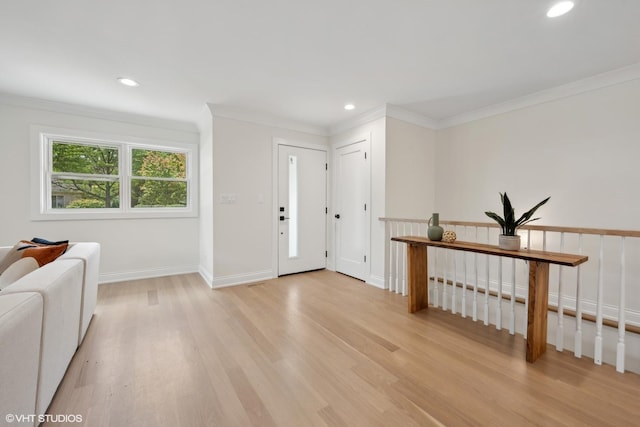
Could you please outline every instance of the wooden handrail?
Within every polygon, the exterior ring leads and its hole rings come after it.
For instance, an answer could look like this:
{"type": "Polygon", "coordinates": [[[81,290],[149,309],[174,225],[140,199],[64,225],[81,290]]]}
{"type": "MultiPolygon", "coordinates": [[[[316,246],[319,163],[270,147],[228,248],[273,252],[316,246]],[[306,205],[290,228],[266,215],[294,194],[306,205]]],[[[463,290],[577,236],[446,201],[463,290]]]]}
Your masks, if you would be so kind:
{"type": "MultiPolygon", "coordinates": [[[[526,225],[520,228],[523,230],[539,231],[560,232],[576,234],[602,235],[609,236],[632,237],[640,237],[640,230],[629,230],[609,229],[593,228],[575,227],[557,226],[535,225],[526,225]]],[[[438,223],[446,225],[489,228],[499,228],[498,223],[446,220],[441,219],[438,223]]],[[[385,222],[399,222],[419,224],[426,224],[430,221],[427,219],[416,219],[398,218],[380,217],[379,220],[385,222]]]]}

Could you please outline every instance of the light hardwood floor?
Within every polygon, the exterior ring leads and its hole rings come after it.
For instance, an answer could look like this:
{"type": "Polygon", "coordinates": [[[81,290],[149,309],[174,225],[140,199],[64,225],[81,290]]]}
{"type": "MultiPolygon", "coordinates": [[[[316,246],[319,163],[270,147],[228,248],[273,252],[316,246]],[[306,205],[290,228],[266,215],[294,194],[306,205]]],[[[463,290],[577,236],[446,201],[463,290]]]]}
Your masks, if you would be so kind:
{"type": "Polygon", "coordinates": [[[406,313],[407,298],[368,286],[348,277],[328,271],[318,271],[247,285],[211,291],[196,274],[126,282],[100,286],[98,307],[87,336],[78,351],[50,407],[50,414],[80,414],[86,426],[404,426],[608,426],[640,425],[640,375],[618,373],[610,366],[596,367],[590,359],[578,359],[550,348],[534,365],[524,362],[525,342],[520,334],[515,336],[433,308],[416,314],[406,313]]]}

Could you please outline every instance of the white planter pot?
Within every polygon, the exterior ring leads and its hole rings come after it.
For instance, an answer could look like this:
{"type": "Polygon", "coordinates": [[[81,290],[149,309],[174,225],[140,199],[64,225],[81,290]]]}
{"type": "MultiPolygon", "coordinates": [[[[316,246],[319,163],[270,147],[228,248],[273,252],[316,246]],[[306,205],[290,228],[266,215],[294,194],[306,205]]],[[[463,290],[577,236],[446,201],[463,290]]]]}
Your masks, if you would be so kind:
{"type": "Polygon", "coordinates": [[[499,248],[505,250],[510,250],[515,251],[520,250],[521,244],[521,239],[519,235],[514,236],[500,235],[499,238],[499,248]]]}

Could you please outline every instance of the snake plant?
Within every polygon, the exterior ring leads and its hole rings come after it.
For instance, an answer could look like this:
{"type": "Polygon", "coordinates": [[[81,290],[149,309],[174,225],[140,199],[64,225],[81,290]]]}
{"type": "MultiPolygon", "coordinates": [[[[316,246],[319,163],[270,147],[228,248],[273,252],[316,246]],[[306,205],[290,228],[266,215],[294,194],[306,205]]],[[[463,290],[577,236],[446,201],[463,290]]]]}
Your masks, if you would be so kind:
{"type": "Polygon", "coordinates": [[[484,213],[497,222],[501,226],[503,235],[511,236],[515,236],[518,228],[530,222],[540,219],[541,218],[531,218],[537,209],[546,203],[551,198],[548,197],[523,214],[519,219],[515,220],[515,212],[508,197],[506,192],[504,193],[500,193],[501,200],[503,205],[504,218],[493,212],[488,211],[484,213]]]}

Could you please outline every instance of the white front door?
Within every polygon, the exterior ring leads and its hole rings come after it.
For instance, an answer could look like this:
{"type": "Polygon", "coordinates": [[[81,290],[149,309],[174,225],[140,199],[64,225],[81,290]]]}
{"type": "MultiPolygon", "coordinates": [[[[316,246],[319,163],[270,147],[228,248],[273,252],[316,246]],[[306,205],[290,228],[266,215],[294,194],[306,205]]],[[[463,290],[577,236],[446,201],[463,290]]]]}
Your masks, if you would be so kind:
{"type": "Polygon", "coordinates": [[[326,268],[326,217],[327,213],[326,192],[326,151],[278,144],[278,196],[279,202],[277,207],[279,243],[278,254],[278,275],[282,275],[326,268]]]}
{"type": "Polygon", "coordinates": [[[367,264],[368,229],[370,208],[369,204],[369,171],[367,155],[368,144],[365,140],[336,149],[336,196],[335,219],[336,241],[336,271],[343,273],[362,280],[366,280],[367,264]]]}

